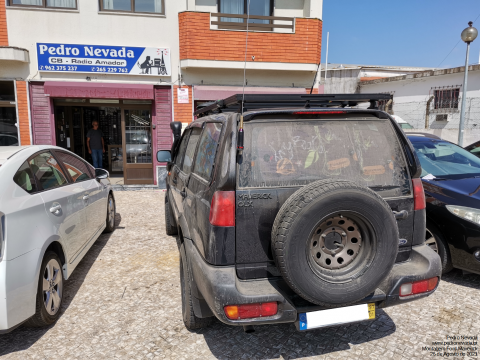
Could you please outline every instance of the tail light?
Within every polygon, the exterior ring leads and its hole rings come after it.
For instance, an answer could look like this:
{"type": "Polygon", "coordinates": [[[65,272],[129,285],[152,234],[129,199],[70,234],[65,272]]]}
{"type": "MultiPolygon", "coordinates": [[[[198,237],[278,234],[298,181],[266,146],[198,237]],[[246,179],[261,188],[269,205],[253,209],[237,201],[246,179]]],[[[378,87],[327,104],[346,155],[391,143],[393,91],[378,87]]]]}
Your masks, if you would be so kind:
{"type": "Polygon", "coordinates": [[[224,307],[225,313],[228,319],[234,320],[260,317],[271,316],[277,314],[278,310],[277,302],[269,302],[267,303],[261,303],[238,305],[229,305],[224,307]]]}
{"type": "Polygon", "coordinates": [[[421,210],[426,208],[425,201],[425,195],[423,187],[422,180],[419,178],[414,178],[416,179],[412,179],[413,186],[414,204],[414,210],[421,210]]]}
{"type": "Polygon", "coordinates": [[[212,225],[217,226],[230,227],[235,226],[235,191],[218,191],[214,193],[214,194],[212,199],[209,220],[212,225]]]}
{"type": "Polygon", "coordinates": [[[403,297],[423,293],[429,292],[435,289],[438,283],[438,276],[430,279],[410,283],[402,284],[400,288],[400,297],[403,297]]]}

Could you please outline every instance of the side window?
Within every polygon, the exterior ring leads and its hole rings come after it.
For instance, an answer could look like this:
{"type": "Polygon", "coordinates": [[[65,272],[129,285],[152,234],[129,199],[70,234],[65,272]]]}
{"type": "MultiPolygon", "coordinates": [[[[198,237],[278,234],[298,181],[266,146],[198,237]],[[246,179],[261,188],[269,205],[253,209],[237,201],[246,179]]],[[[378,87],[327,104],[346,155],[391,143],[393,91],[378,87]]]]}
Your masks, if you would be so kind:
{"type": "Polygon", "coordinates": [[[208,123],[205,128],[200,140],[199,150],[198,150],[195,162],[194,172],[198,175],[206,180],[210,180],[213,168],[216,153],[220,135],[221,134],[222,126],[220,123],[208,123]]]}
{"type": "Polygon", "coordinates": [[[184,158],[186,147],[187,147],[188,139],[189,136],[191,131],[190,130],[186,130],[183,136],[180,144],[179,149],[176,155],[175,162],[176,165],[180,167],[182,164],[184,158]]]}
{"type": "Polygon", "coordinates": [[[19,169],[15,175],[14,176],[14,182],[18,185],[24,190],[29,193],[33,193],[37,191],[37,189],[34,177],[32,172],[27,162],[25,162],[19,169]]]}
{"type": "Polygon", "coordinates": [[[199,140],[202,129],[198,128],[193,128],[192,130],[189,138],[182,169],[184,173],[190,174],[192,170],[193,166],[193,161],[197,144],[199,140]]]}
{"type": "Polygon", "coordinates": [[[93,178],[88,169],[86,164],[80,159],[74,156],[64,152],[55,152],[58,158],[63,164],[65,169],[68,173],[74,182],[76,183],[92,179],[93,178]]]}
{"type": "Polygon", "coordinates": [[[50,152],[43,152],[33,158],[29,162],[30,167],[33,173],[37,180],[37,184],[39,184],[43,190],[47,190],[59,187],[63,185],[68,184],[66,178],[59,164],[50,152]]]}

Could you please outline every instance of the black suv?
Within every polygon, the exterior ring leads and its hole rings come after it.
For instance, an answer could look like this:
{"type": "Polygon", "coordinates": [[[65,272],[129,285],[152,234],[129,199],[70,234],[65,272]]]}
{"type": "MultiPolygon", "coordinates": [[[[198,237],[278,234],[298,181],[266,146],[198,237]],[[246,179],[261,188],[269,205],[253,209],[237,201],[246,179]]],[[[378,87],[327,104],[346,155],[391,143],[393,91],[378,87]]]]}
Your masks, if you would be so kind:
{"type": "MultiPolygon", "coordinates": [[[[169,160],[165,206],[166,230],[168,235],[179,235],[183,321],[188,329],[207,326],[214,317],[227,324],[244,326],[247,331],[254,325],[293,322],[300,331],[375,318],[375,309],[396,305],[428,296],[437,288],[441,273],[440,257],[425,244],[425,201],[421,178],[421,166],[409,141],[394,119],[377,108],[378,101],[391,99],[387,94],[298,95],[236,95],[197,110],[197,119],[187,127],[180,139],[181,123],[171,123],[175,139],[169,160]]],[[[157,156],[158,161],[168,161],[171,152],[160,151],[157,156]]]]}

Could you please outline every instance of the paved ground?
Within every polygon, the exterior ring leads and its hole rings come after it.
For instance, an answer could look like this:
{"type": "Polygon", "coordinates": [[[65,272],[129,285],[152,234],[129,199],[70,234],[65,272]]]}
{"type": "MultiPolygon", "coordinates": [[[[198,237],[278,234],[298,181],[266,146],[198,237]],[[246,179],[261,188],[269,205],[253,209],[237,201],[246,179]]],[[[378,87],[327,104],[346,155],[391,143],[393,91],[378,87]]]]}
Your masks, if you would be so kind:
{"type": "Polygon", "coordinates": [[[115,358],[128,359],[160,358],[177,359],[278,359],[316,358],[321,359],[419,359],[431,357],[429,351],[422,351],[422,346],[430,346],[432,341],[443,341],[446,335],[480,335],[480,275],[464,275],[458,270],[445,277],[436,293],[426,299],[377,312],[376,321],[302,333],[296,331],[294,325],[259,326],[254,334],[245,334],[241,328],[226,326],[217,321],[209,328],[194,333],[186,330],[181,319],[181,312],[177,246],[174,238],[166,236],[164,230],[163,193],[158,191],[117,192],[117,228],[111,236],[103,235],[94,245],[66,284],[64,304],[61,317],[55,325],[46,329],[20,328],[9,334],[0,336],[0,357],[7,359],[111,359],[115,358]]]}

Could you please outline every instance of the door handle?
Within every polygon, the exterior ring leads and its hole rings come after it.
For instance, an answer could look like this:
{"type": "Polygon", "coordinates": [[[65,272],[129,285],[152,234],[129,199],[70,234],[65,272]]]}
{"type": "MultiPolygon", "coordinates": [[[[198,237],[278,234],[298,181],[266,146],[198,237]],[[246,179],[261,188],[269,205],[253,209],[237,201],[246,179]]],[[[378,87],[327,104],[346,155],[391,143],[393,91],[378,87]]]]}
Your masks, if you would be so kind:
{"type": "Polygon", "coordinates": [[[56,215],[58,215],[59,214],[61,209],[62,209],[61,205],[55,205],[57,206],[53,206],[50,208],[50,212],[56,215]]]}
{"type": "Polygon", "coordinates": [[[181,191],[180,193],[183,199],[184,198],[187,196],[186,191],[181,191]]]}
{"type": "Polygon", "coordinates": [[[172,181],[174,184],[177,184],[177,179],[175,178],[173,178],[172,181]]]}
{"type": "Polygon", "coordinates": [[[404,210],[397,212],[398,211],[393,211],[393,213],[395,217],[397,220],[406,219],[408,216],[409,215],[407,211],[405,210],[404,210]]]}
{"type": "Polygon", "coordinates": [[[85,200],[85,201],[89,199],[89,195],[85,195],[84,197],[83,195],[83,200],[85,200]]]}

